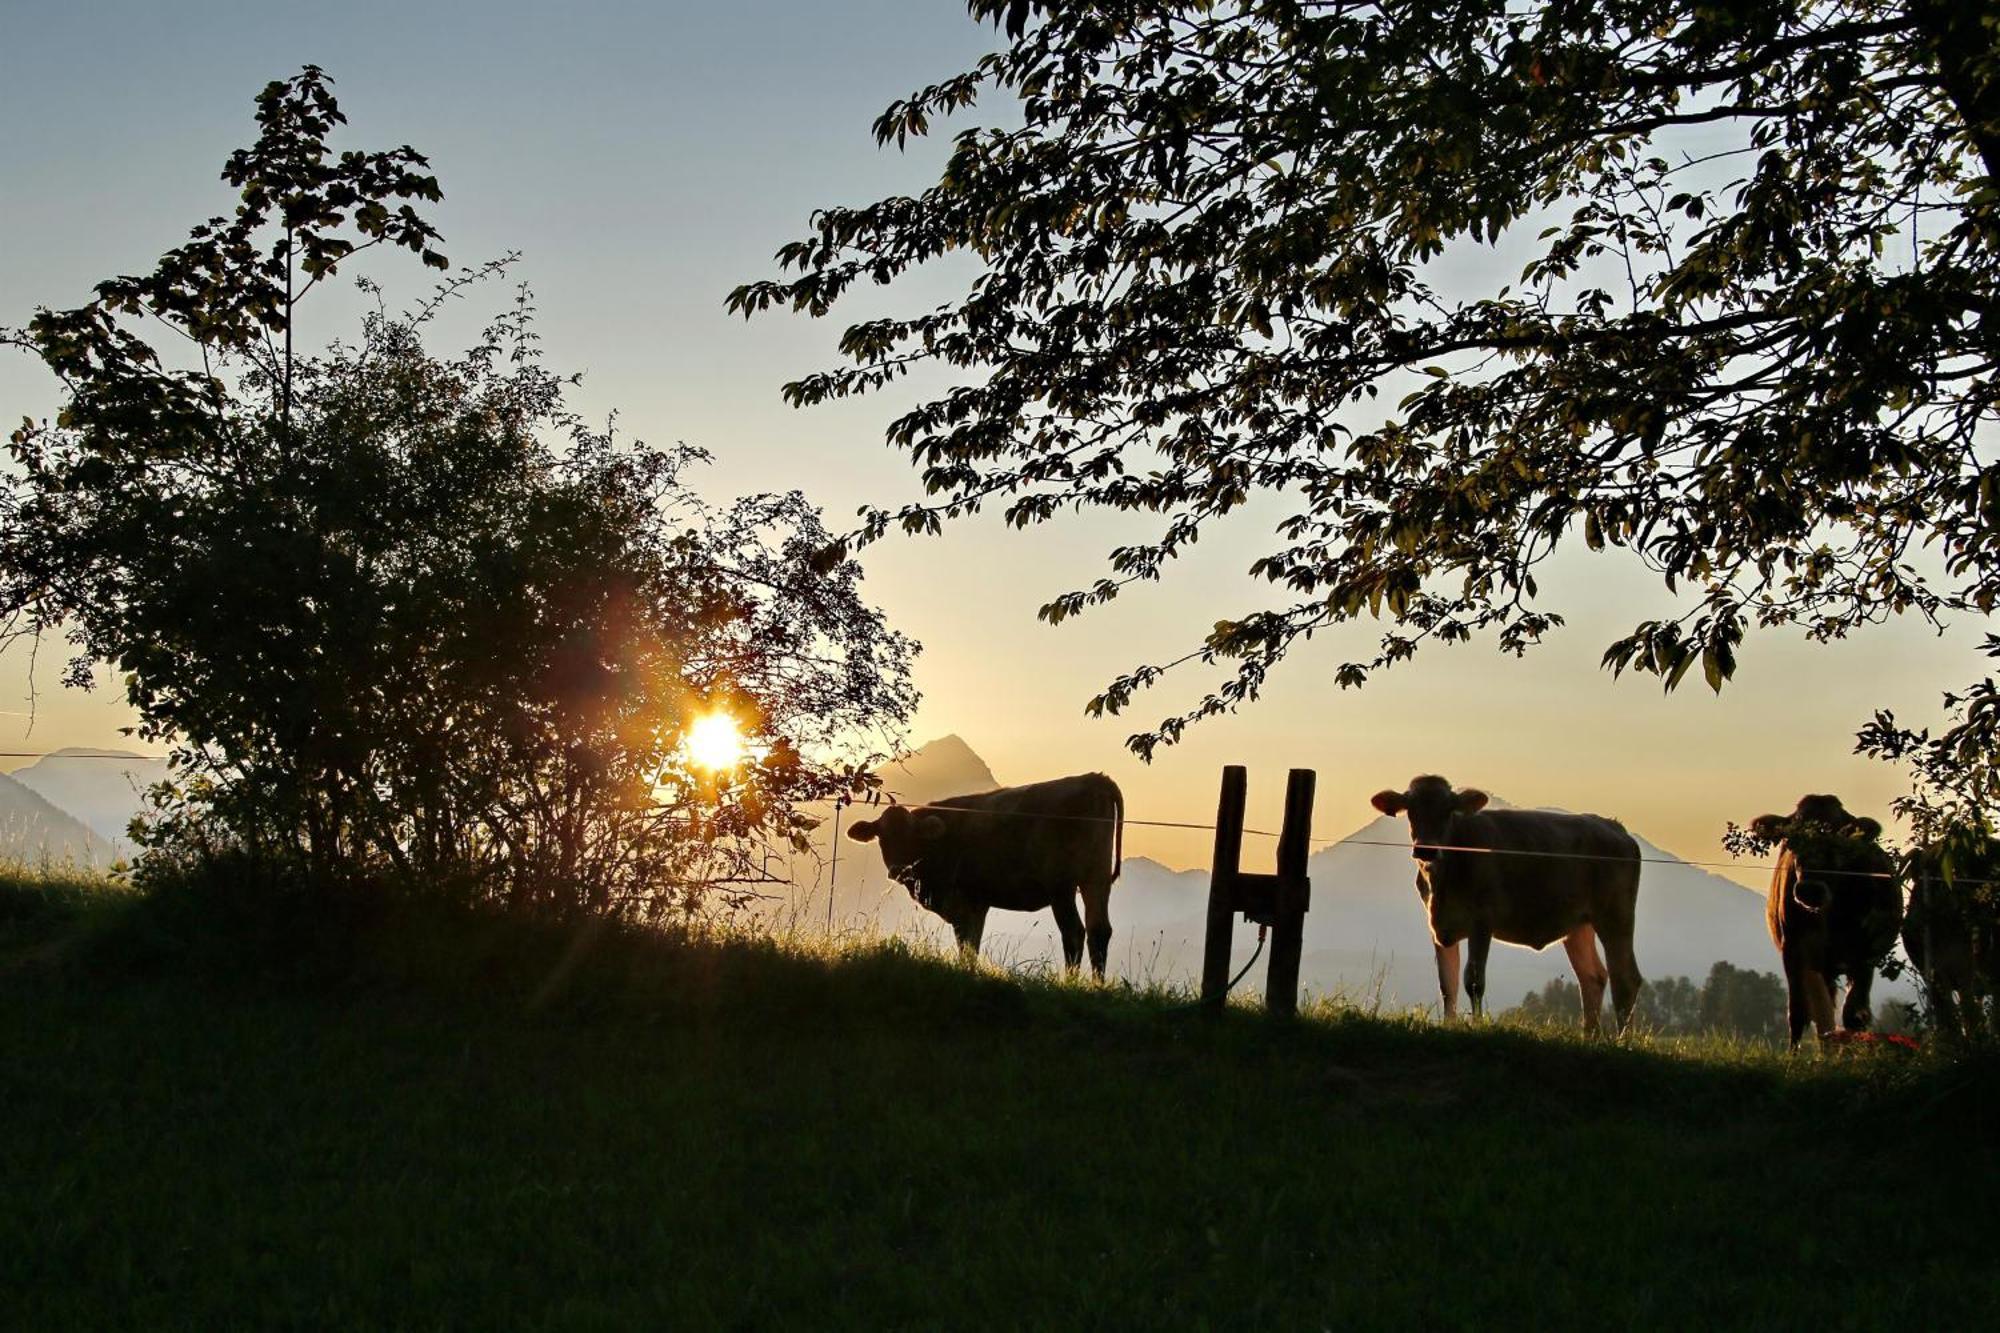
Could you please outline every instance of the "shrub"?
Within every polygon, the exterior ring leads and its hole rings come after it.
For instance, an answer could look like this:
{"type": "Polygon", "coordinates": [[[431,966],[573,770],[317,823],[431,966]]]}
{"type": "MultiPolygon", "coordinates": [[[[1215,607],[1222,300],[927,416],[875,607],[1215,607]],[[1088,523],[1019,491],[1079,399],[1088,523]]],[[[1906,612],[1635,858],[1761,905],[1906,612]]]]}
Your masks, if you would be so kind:
{"type": "Polygon", "coordinates": [[[77,650],[69,679],[86,684],[100,663],[118,667],[146,738],[172,746],[173,780],[159,790],[140,878],[156,885],[215,866],[253,881],[377,887],[557,915],[580,911],[662,916],[749,891],[769,846],[801,845],[812,822],[800,804],[852,788],[867,756],[842,755],[843,738],[900,727],[915,702],[907,671],[913,648],[861,599],[855,563],[820,558],[832,543],[815,510],[796,492],[709,506],[685,482],[701,451],[652,448],[583,422],[564,401],[570,379],[542,367],[526,292],[461,355],[443,360],[424,346],[436,313],[506,263],[456,277],[412,314],[371,313],[356,340],[307,358],[292,351],[298,302],[351,256],[378,243],[406,247],[445,267],[413,202],[441,197],[415,151],[333,153],[325,139],[342,119],[325,76],[313,67],[260,95],[258,144],[231,157],[224,177],[243,192],[235,217],[203,224],[148,277],[105,282],[86,308],[41,314],[16,338],[63,378],[68,397],[57,421],[23,424],[10,443],[20,475],[0,496],[0,620],[23,634],[67,633],[77,650]],[[741,764],[703,770],[684,745],[693,722],[726,711],[748,742],[741,764]],[[160,354],[140,333],[163,324],[186,336],[193,363],[160,354]]]}

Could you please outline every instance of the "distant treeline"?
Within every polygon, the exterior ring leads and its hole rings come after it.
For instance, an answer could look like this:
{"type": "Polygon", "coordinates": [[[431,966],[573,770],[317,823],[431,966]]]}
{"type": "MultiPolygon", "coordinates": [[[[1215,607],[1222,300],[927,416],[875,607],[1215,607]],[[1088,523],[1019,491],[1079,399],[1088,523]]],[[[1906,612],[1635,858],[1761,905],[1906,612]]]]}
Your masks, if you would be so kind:
{"type": "MultiPolygon", "coordinates": [[[[1783,979],[1774,973],[1739,967],[1718,960],[1702,984],[1682,975],[1648,980],[1640,991],[1634,1021],[1646,1031],[1668,1035],[1720,1034],[1777,1042],[1786,1039],[1787,992],[1783,979]]],[[[1563,977],[1550,980],[1539,992],[1532,992],[1502,1017],[1528,1024],[1573,1027],[1582,1002],[1576,981],[1563,977]]],[[[1912,1007],[1899,1000],[1882,1004],[1875,1026],[1879,1031],[1909,1031],[1915,1017],[1912,1007]]]]}

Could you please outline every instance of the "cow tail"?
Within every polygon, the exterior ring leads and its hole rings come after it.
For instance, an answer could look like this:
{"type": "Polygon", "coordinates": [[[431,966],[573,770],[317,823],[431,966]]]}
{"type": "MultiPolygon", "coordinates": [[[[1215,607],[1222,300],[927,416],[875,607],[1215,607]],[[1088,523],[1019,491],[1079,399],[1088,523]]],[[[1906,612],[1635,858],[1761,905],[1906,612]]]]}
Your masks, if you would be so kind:
{"type": "Polygon", "coordinates": [[[1122,839],[1124,820],[1124,803],[1121,789],[1114,785],[1112,800],[1114,827],[1114,860],[1109,883],[1115,883],[1122,871],[1122,839]]]}

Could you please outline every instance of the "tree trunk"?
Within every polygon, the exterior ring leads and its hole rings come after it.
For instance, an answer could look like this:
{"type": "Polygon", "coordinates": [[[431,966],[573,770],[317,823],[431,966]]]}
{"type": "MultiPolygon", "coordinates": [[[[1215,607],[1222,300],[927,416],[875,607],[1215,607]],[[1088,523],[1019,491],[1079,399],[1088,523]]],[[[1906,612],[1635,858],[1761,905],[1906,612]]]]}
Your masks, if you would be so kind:
{"type": "Polygon", "coordinates": [[[1962,117],[1968,140],[1983,161],[1989,182],[2000,182],[2000,25],[1986,5],[1959,0],[1913,0],[1907,12],[1938,72],[1940,84],[1962,117]]]}

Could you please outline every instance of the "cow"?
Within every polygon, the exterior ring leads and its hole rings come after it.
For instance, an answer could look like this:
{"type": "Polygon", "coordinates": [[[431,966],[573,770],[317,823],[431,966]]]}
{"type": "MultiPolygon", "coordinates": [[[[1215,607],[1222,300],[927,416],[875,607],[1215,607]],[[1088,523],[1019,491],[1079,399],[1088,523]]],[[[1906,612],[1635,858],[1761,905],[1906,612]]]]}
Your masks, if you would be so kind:
{"type": "Polygon", "coordinates": [[[1426,775],[1412,779],[1407,790],[1378,792],[1370,803],[1385,815],[1408,814],[1417,869],[1417,891],[1428,913],[1445,1016],[1456,1016],[1461,941],[1470,941],[1463,979],[1476,1017],[1484,1014],[1487,956],[1493,939],[1538,949],[1562,939],[1580,986],[1584,1029],[1596,1034],[1608,978],[1620,1032],[1628,1026],[1642,980],[1632,946],[1641,866],[1638,843],[1616,821],[1597,816],[1521,810],[1486,810],[1488,795],[1475,789],[1454,790],[1445,777],[1426,775]]]}
{"type": "Polygon", "coordinates": [[[1106,775],[1093,773],[949,798],[920,806],[890,805],[878,818],[851,826],[847,836],[861,842],[878,841],[890,875],[908,889],[915,901],[950,923],[962,950],[976,956],[988,910],[1053,911],[1069,971],[1077,969],[1087,940],[1093,974],[1103,979],[1112,929],[1108,914],[1108,895],[1121,870],[1124,805],[1119,787],[1106,775]],[[1079,891],[1084,905],[1081,920],[1076,906],[1079,891]]]}
{"type": "Polygon", "coordinates": [[[1848,981],[1840,1021],[1848,1030],[1863,1031],[1871,1025],[1870,994],[1875,968],[1896,943],[1903,907],[1901,887],[1893,860],[1879,842],[1882,827],[1875,819],[1850,814],[1835,795],[1806,795],[1789,817],[1769,813],[1750,822],[1751,834],[1778,847],[1767,903],[1767,923],[1787,980],[1790,1040],[1796,1049],[1808,1019],[1823,1042],[1834,1030],[1833,988],[1841,977],[1848,981]]]}
{"type": "Polygon", "coordinates": [[[1985,998],[2000,992],[2000,923],[1994,922],[1991,905],[1996,876],[2000,874],[2000,848],[1982,836],[1954,854],[1941,842],[1914,849],[1904,860],[1904,874],[1910,886],[1901,932],[1905,952],[1923,980],[1939,1030],[1961,1036],[1976,1036],[1983,1025],[1985,998]]]}

